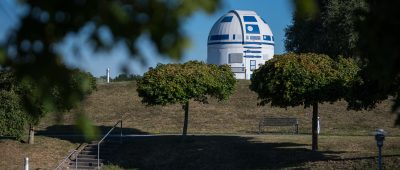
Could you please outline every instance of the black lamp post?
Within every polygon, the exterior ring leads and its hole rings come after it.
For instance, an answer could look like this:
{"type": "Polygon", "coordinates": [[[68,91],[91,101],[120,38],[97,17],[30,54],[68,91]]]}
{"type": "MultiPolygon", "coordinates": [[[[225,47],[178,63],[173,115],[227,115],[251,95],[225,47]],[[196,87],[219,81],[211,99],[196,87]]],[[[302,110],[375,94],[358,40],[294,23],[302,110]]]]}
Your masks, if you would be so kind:
{"type": "Polygon", "coordinates": [[[373,134],[375,135],[375,139],[377,143],[378,151],[379,149],[378,158],[378,170],[382,170],[382,160],[381,151],[385,137],[386,132],[382,129],[376,129],[374,133],[373,134]]]}

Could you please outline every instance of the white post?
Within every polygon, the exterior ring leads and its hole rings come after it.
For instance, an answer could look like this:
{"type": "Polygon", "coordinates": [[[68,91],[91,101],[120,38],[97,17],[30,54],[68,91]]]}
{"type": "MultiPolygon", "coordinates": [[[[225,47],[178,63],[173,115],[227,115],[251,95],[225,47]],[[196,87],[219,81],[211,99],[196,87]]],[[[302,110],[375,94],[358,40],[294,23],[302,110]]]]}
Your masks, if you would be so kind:
{"type": "Polygon", "coordinates": [[[320,134],[320,117],[318,115],[317,128],[317,133],[320,134]]]}
{"type": "Polygon", "coordinates": [[[29,170],[29,158],[27,157],[26,156],[24,166],[24,170],[29,170]]]}
{"type": "Polygon", "coordinates": [[[110,81],[110,68],[107,68],[106,72],[107,76],[107,83],[111,82],[110,81]]]}

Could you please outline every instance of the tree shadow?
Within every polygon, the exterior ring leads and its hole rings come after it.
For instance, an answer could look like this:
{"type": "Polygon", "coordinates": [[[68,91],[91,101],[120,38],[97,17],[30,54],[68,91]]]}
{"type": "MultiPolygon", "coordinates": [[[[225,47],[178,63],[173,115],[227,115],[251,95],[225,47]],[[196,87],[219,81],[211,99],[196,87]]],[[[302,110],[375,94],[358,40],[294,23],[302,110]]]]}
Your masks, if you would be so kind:
{"type": "Polygon", "coordinates": [[[124,143],[115,152],[111,157],[103,157],[107,164],[117,165],[125,169],[131,169],[135,168],[142,169],[278,169],[301,165],[306,162],[333,159],[337,158],[340,152],[314,152],[308,149],[311,146],[295,143],[267,143],[255,141],[253,137],[227,136],[189,136],[183,143],[181,136],[173,136],[153,136],[131,137],[124,139],[124,143]]]}
{"type": "MultiPolygon", "coordinates": [[[[54,126],[50,126],[43,130],[40,130],[36,131],[35,135],[42,136],[57,138],[63,140],[67,140],[74,143],[79,143],[88,142],[82,132],[74,125],[52,125],[54,126]]],[[[123,133],[121,134],[138,134],[143,135],[148,133],[141,131],[137,129],[129,128],[123,128],[117,127],[110,133],[110,137],[120,136],[121,132],[123,133]]],[[[112,127],[113,126],[97,126],[95,127],[99,130],[99,134],[98,137],[100,138],[104,136],[112,127]]]]}

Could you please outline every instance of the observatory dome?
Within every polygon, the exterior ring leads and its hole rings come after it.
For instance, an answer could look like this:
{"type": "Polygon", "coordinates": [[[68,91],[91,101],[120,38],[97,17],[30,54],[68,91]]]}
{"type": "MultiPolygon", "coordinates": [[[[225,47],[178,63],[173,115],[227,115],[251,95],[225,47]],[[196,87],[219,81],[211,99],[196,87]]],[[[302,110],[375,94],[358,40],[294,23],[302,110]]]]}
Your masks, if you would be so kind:
{"type": "Polygon", "coordinates": [[[212,64],[229,64],[237,79],[250,79],[253,70],[257,69],[259,65],[272,58],[274,54],[274,38],[271,29],[265,21],[253,11],[237,10],[231,10],[220,18],[213,26],[210,31],[208,38],[208,50],[207,63],[212,64]]]}

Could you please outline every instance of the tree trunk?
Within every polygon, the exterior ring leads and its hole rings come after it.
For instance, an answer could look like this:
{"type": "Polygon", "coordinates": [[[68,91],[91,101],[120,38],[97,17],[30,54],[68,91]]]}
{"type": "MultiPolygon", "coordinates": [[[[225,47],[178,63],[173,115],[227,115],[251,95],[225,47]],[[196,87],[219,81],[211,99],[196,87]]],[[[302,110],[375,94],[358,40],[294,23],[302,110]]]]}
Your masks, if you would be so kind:
{"type": "Polygon", "coordinates": [[[28,144],[34,144],[34,128],[33,124],[29,124],[29,135],[28,144]]]}
{"type": "Polygon", "coordinates": [[[188,125],[188,119],[189,105],[189,101],[187,101],[183,107],[184,111],[185,111],[184,118],[184,123],[182,136],[185,137],[186,137],[187,133],[188,125]]]}
{"type": "Polygon", "coordinates": [[[318,113],[318,103],[314,103],[313,106],[312,123],[312,151],[317,151],[318,149],[318,134],[317,129],[318,113]]]}

